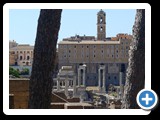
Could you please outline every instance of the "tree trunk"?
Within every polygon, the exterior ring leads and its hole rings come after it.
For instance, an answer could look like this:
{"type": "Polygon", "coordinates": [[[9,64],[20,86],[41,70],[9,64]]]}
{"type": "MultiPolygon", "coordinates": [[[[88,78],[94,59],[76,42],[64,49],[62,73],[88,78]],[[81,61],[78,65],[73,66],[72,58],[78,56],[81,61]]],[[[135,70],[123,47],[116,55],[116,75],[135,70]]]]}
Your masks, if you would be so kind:
{"type": "Polygon", "coordinates": [[[60,27],[61,14],[62,10],[60,9],[43,9],[40,11],[40,15],[38,21],[37,33],[36,38],[34,50],[34,58],[32,67],[32,71],[30,80],[29,85],[29,109],[46,109],[50,108],[51,99],[52,81],[53,83],[52,79],[53,71],[55,66],[56,48],[58,36],[58,34],[60,27]]]}
{"type": "Polygon", "coordinates": [[[129,62],[126,77],[126,81],[124,90],[124,94],[123,99],[122,108],[131,109],[137,109],[139,108],[138,104],[137,106],[136,97],[139,91],[143,89],[144,89],[145,77],[145,10],[143,9],[138,9],[136,13],[135,22],[133,28],[133,39],[131,43],[129,54],[129,62]]]}

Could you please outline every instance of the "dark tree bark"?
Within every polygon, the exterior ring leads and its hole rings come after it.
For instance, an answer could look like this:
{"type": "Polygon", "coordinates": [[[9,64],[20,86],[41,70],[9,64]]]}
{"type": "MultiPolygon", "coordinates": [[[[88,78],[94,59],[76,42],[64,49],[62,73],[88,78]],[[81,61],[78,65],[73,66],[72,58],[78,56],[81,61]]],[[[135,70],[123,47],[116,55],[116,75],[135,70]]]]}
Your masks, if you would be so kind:
{"type": "Polygon", "coordinates": [[[50,108],[51,99],[52,81],[53,83],[52,78],[53,72],[55,65],[54,66],[56,54],[56,48],[58,36],[59,31],[60,27],[61,14],[62,10],[60,9],[43,9],[40,11],[40,15],[38,21],[37,33],[36,38],[34,50],[34,58],[32,67],[32,71],[29,86],[29,109],[46,109],[50,108]]]}
{"type": "Polygon", "coordinates": [[[138,104],[137,106],[136,97],[139,91],[143,89],[144,89],[145,77],[145,10],[143,9],[138,9],[136,13],[135,22],[133,28],[133,39],[131,43],[129,54],[129,62],[126,77],[126,81],[124,90],[124,94],[123,99],[122,108],[131,109],[137,109],[139,108],[138,104]]]}

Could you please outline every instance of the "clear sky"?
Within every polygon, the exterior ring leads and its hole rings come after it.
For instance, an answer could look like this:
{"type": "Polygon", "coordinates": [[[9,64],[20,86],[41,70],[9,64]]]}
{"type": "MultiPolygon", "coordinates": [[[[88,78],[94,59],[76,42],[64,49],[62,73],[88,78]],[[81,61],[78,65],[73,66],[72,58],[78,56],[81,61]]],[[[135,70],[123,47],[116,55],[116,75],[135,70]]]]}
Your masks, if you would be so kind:
{"type": "MultiPolygon", "coordinates": [[[[75,36],[76,34],[81,35],[97,36],[97,25],[96,27],[97,19],[97,13],[100,10],[96,9],[74,9],[76,10],[63,9],[62,13],[61,24],[59,34],[58,41],[60,41],[64,38],[70,37],[71,36],[75,36]]],[[[22,44],[27,44],[34,45],[35,41],[37,26],[40,10],[36,9],[21,9],[13,10],[15,9],[10,9],[9,14],[9,39],[11,40],[15,40],[17,43],[22,44]]],[[[105,9],[106,15],[106,37],[113,37],[117,35],[115,34],[121,33],[125,33],[132,34],[132,28],[134,23],[136,11],[135,9],[105,9]]]]}

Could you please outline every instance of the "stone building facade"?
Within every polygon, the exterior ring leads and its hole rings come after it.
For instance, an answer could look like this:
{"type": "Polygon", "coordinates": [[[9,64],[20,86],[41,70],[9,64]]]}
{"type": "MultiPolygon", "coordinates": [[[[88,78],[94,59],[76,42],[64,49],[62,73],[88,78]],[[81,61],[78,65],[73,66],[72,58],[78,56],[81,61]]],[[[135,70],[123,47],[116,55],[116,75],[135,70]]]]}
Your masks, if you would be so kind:
{"type": "Polygon", "coordinates": [[[26,66],[31,66],[33,61],[33,52],[34,46],[31,46],[27,44],[19,44],[19,45],[12,47],[9,49],[9,56],[10,60],[9,65],[13,65],[26,66]]]}
{"type": "MultiPolygon", "coordinates": [[[[100,65],[104,64],[105,68],[105,75],[106,87],[110,84],[119,85],[119,73],[122,72],[124,73],[124,78],[125,76],[126,69],[128,65],[128,53],[130,44],[132,37],[132,35],[124,34],[117,34],[116,37],[106,37],[106,23],[105,19],[106,15],[104,11],[100,10],[97,15],[97,37],[93,36],[78,36],[80,35],[73,36],[69,38],[65,38],[61,41],[58,44],[58,53],[59,69],[63,66],[73,66],[74,69],[76,74],[78,74],[78,69],[81,64],[86,64],[86,71],[85,82],[86,86],[98,86],[98,72],[100,65]]],[[[123,79],[122,83],[124,84],[125,81],[123,79]]]]}
{"type": "Polygon", "coordinates": [[[12,48],[17,46],[18,44],[18,42],[17,44],[15,40],[10,40],[9,43],[9,48],[12,48]]]}

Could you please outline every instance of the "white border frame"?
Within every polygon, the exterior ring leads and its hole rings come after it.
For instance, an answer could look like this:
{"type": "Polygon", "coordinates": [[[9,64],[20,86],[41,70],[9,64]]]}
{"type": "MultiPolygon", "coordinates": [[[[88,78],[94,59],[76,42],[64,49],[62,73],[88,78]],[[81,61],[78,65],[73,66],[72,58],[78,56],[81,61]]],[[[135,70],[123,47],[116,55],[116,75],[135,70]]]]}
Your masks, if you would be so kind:
{"type": "Polygon", "coordinates": [[[9,76],[8,78],[9,72],[9,21],[9,9],[61,9],[145,9],[145,49],[145,61],[145,89],[151,89],[151,6],[147,3],[66,3],[68,4],[62,3],[8,3],[3,6],[3,59],[3,110],[5,114],[12,115],[63,115],[88,115],[86,114],[94,115],[147,115],[151,112],[149,111],[145,111],[141,109],[82,109],[61,109],[63,110],[55,109],[9,109],[9,76]]]}

